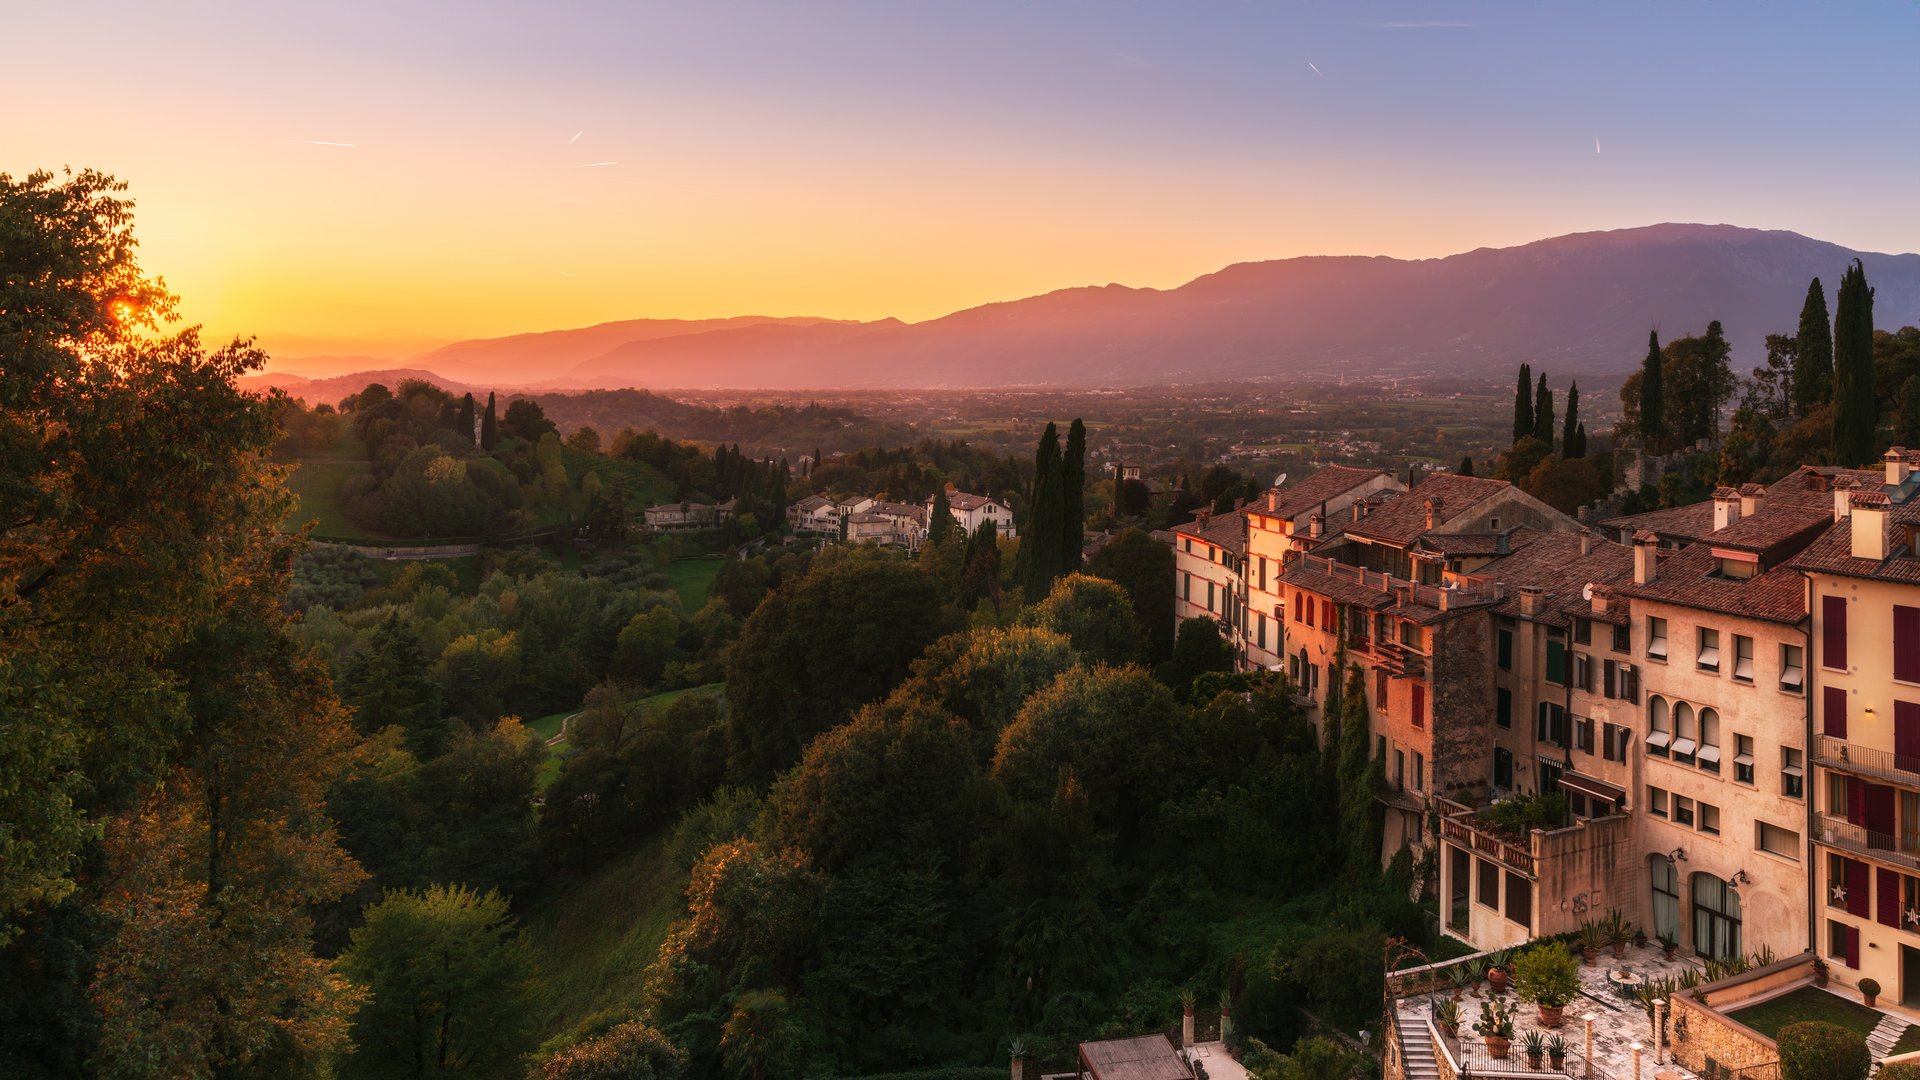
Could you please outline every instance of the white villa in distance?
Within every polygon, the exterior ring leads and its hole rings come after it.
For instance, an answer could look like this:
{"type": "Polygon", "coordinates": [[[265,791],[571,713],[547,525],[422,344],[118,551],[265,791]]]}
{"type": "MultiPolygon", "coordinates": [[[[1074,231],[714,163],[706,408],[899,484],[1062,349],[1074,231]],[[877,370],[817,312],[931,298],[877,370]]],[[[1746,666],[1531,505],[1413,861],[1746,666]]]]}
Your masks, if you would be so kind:
{"type": "MultiPolygon", "coordinates": [[[[950,483],[945,491],[954,520],[970,535],[976,532],[983,523],[992,522],[1001,538],[1010,539],[1017,536],[1013,515],[1009,507],[988,497],[960,492],[950,483]]],[[[930,496],[926,503],[927,510],[931,515],[935,499],[930,496]]]]}

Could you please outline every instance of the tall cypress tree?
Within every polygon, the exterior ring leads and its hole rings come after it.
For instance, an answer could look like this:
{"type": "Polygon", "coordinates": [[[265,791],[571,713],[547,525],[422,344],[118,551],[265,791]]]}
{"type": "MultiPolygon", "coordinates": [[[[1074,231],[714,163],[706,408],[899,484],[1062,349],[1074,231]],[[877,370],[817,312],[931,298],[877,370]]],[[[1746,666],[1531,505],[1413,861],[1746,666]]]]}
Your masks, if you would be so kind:
{"type": "Polygon", "coordinates": [[[1513,427],[1513,441],[1517,443],[1521,439],[1533,433],[1536,427],[1533,409],[1533,384],[1529,365],[1523,363],[1519,369],[1515,395],[1513,427]]]}
{"type": "Polygon", "coordinates": [[[1579,398],[1576,380],[1571,383],[1566,403],[1566,409],[1562,424],[1562,456],[1566,458],[1576,458],[1584,456],[1578,442],[1578,432],[1580,428],[1578,417],[1579,398]]]}
{"type": "Polygon", "coordinates": [[[1457,475],[1468,477],[1472,477],[1476,474],[1473,460],[1470,455],[1463,457],[1456,471],[1457,475]]]}
{"type": "Polygon", "coordinates": [[[1566,456],[1582,458],[1587,457],[1587,431],[1583,422],[1576,428],[1577,451],[1566,456]]]}
{"type": "Polygon", "coordinates": [[[1063,461],[1062,536],[1062,568],[1069,573],[1078,571],[1082,564],[1085,541],[1085,457],[1086,429],[1081,419],[1077,418],[1070,425],[1063,461]]]}
{"type": "Polygon", "coordinates": [[[1551,449],[1555,440],[1553,395],[1548,385],[1544,373],[1539,376],[1534,405],[1535,428],[1532,434],[1546,444],[1551,449]]]}
{"type": "Polygon", "coordinates": [[[1664,443],[1666,435],[1663,371],[1664,358],[1657,337],[1657,331],[1649,331],[1649,352],[1643,363],[1640,392],[1639,419],[1642,442],[1648,450],[1658,450],[1664,443]]]}
{"type": "Polygon", "coordinates": [[[951,504],[945,492],[945,485],[943,484],[936,490],[929,513],[927,537],[929,545],[937,545],[943,542],[950,536],[955,523],[951,510],[951,504]]]}
{"type": "Polygon", "coordinates": [[[1064,471],[1057,426],[1049,421],[1036,449],[1034,485],[1029,499],[1028,518],[1016,557],[1016,579],[1020,581],[1028,599],[1036,601],[1044,597],[1061,570],[1063,481],[1064,471]]]}
{"type": "Polygon", "coordinates": [[[1875,452],[1877,416],[1872,355],[1872,311],[1873,291],[1868,285],[1859,259],[1844,274],[1838,292],[1833,345],[1833,387],[1834,417],[1832,443],[1834,463],[1855,468],[1869,463],[1875,452]]]}
{"type": "Polygon", "coordinates": [[[1795,359],[1792,371],[1792,398],[1797,412],[1802,416],[1833,399],[1834,355],[1833,331],[1821,280],[1816,276],[1810,283],[1800,316],[1795,343],[1795,359]]]}
{"type": "Polygon", "coordinates": [[[471,443],[475,438],[476,404],[472,394],[469,392],[463,395],[456,423],[456,429],[460,435],[471,443]]]}
{"type": "Polygon", "coordinates": [[[482,421],[480,435],[480,446],[485,451],[492,451],[497,446],[498,438],[498,432],[495,395],[490,392],[482,421]]]}

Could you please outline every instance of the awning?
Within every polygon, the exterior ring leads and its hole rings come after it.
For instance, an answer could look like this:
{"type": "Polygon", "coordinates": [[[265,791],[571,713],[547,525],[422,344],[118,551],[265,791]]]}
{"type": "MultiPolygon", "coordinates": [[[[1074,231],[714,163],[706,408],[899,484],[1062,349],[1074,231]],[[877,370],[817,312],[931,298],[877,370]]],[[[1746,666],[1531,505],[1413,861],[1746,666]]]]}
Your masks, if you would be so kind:
{"type": "Polygon", "coordinates": [[[1589,797],[1608,801],[1618,805],[1624,803],[1626,794],[1623,789],[1596,779],[1587,777],[1575,772],[1566,772],[1559,775],[1558,782],[1561,788],[1583,794],[1589,797]]]}

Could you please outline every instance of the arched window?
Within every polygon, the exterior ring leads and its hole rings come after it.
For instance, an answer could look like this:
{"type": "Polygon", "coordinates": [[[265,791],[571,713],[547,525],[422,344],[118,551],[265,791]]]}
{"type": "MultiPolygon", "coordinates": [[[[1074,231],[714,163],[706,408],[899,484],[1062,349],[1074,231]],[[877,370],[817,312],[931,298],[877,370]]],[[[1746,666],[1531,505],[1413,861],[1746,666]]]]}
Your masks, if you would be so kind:
{"type": "Polygon", "coordinates": [[[1708,873],[1700,872],[1691,876],[1695,952],[1710,959],[1726,959],[1741,954],[1740,931],[1740,902],[1738,893],[1724,881],[1708,873]]]}
{"type": "Polygon", "coordinates": [[[1657,853],[1648,857],[1652,896],[1653,930],[1656,938],[1678,939],[1678,922],[1679,902],[1677,876],[1673,860],[1666,855],[1657,853]]]}
{"type": "Polygon", "coordinates": [[[1703,769],[1718,772],[1720,765],[1720,726],[1717,711],[1711,708],[1702,708],[1699,713],[1699,737],[1698,764],[1703,769]]]}
{"type": "Polygon", "coordinates": [[[1648,712],[1650,728],[1646,743],[1649,753],[1659,756],[1666,756],[1672,741],[1672,732],[1668,706],[1664,699],[1657,696],[1649,698],[1648,712]]]}
{"type": "Polygon", "coordinates": [[[1673,742],[1671,748],[1672,757],[1677,761],[1691,764],[1698,745],[1695,713],[1692,705],[1680,701],[1673,706],[1673,742]]]}

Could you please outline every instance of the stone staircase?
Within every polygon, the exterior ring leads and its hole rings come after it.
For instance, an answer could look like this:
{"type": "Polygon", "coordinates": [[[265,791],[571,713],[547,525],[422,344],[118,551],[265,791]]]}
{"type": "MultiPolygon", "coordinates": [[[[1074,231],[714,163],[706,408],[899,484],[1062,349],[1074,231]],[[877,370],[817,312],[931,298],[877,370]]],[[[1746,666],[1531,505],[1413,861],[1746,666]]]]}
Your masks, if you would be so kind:
{"type": "Polygon", "coordinates": [[[1406,1080],[1439,1080],[1440,1075],[1430,1032],[1425,1018],[1402,1007],[1396,1010],[1406,1080]]]}
{"type": "Polygon", "coordinates": [[[1884,1014],[1874,1029],[1867,1036],[1867,1042],[1876,1073],[1882,1060],[1891,1054],[1896,1043],[1911,1025],[1905,1018],[1891,1014],[1884,1014]]]}

